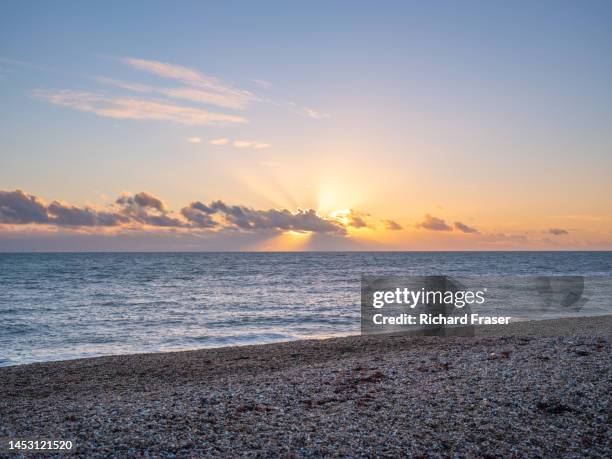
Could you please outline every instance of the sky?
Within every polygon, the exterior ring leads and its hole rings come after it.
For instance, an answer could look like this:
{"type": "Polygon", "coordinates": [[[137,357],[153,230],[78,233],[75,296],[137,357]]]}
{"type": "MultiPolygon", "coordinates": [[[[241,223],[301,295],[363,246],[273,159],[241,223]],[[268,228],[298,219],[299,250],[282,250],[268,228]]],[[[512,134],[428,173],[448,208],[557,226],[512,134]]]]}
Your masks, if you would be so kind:
{"type": "Polygon", "coordinates": [[[612,3],[606,1],[322,2],[55,2],[5,1],[0,23],[0,251],[179,250],[612,250],[612,3]]]}

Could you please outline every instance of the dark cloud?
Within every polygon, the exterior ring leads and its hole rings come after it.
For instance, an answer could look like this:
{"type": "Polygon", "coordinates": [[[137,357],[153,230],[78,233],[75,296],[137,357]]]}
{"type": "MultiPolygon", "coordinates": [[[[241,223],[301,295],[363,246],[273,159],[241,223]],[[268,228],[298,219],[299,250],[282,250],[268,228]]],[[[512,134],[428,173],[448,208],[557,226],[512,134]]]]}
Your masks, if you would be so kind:
{"type": "Polygon", "coordinates": [[[403,228],[402,226],[393,220],[385,220],[383,221],[385,229],[390,230],[402,230],[403,228]]]}
{"type": "Polygon", "coordinates": [[[87,206],[82,208],[54,201],[47,206],[40,198],[27,194],[20,190],[15,191],[0,191],[0,223],[11,224],[50,224],[60,226],[89,227],[110,227],[137,222],[153,226],[166,227],[182,227],[186,224],[179,219],[171,216],[166,210],[161,200],[147,193],[143,192],[130,196],[121,196],[116,202],[120,208],[115,211],[99,211],[87,206]]]}
{"type": "Polygon", "coordinates": [[[141,215],[136,218],[137,221],[148,225],[160,227],[174,227],[178,228],[182,227],[186,227],[185,223],[179,219],[166,214],[157,215],[153,215],[145,214],[146,215],[141,215]]]}
{"type": "Polygon", "coordinates": [[[211,214],[215,212],[215,210],[198,201],[193,203],[189,206],[200,211],[207,214],[211,214]]]}
{"type": "Polygon", "coordinates": [[[550,234],[557,236],[565,235],[569,234],[569,231],[566,230],[561,228],[552,228],[547,231],[550,234]]]}
{"type": "Polygon", "coordinates": [[[40,199],[35,196],[26,194],[20,189],[15,191],[0,191],[0,223],[13,224],[47,223],[48,219],[47,210],[45,205],[40,199]]]}
{"type": "Polygon", "coordinates": [[[451,227],[445,223],[445,221],[441,219],[428,214],[426,214],[423,222],[417,224],[417,228],[418,227],[433,231],[452,231],[451,227]]]}
{"type": "Polygon", "coordinates": [[[146,192],[141,192],[132,196],[128,195],[124,195],[118,198],[116,202],[121,208],[121,214],[136,222],[159,227],[183,227],[188,226],[181,220],[170,215],[162,201],[158,198],[146,192]]]}
{"type": "Polygon", "coordinates": [[[128,207],[132,207],[147,208],[154,209],[160,212],[165,212],[165,207],[162,201],[156,197],[148,193],[144,192],[140,192],[132,196],[126,195],[119,197],[116,201],[116,203],[122,206],[128,207]]]}
{"type": "Polygon", "coordinates": [[[215,222],[211,216],[212,213],[210,208],[199,202],[195,202],[190,204],[190,206],[186,207],[181,210],[181,213],[185,219],[189,221],[191,225],[195,226],[199,228],[212,228],[217,226],[217,222],[215,222]]]}
{"type": "Polygon", "coordinates": [[[364,218],[368,216],[368,214],[364,214],[353,210],[350,210],[348,217],[348,226],[356,228],[364,228],[368,227],[368,225],[364,218]]]}
{"type": "Polygon", "coordinates": [[[474,228],[464,224],[461,222],[455,222],[454,225],[455,229],[456,229],[464,233],[477,234],[480,232],[478,230],[474,228]]]}
{"type": "Polygon", "coordinates": [[[210,204],[210,209],[213,214],[221,214],[229,224],[237,227],[241,229],[249,230],[258,228],[270,228],[270,225],[266,225],[264,216],[262,215],[262,211],[256,211],[243,206],[235,205],[228,205],[221,201],[215,201],[210,204]]]}
{"type": "Polygon", "coordinates": [[[81,208],[64,204],[54,201],[48,206],[47,211],[51,218],[49,222],[62,226],[86,226],[90,227],[99,226],[117,226],[123,223],[129,222],[129,217],[117,213],[98,211],[89,207],[81,208]]]}
{"type": "MultiPolygon", "coordinates": [[[[179,217],[168,210],[160,199],[146,192],[120,196],[107,211],[101,211],[87,206],[82,208],[54,201],[48,207],[40,198],[17,191],[0,191],[0,223],[13,224],[43,224],[73,227],[115,227],[123,225],[131,225],[136,228],[137,224],[168,228],[241,230],[249,232],[264,231],[295,231],[344,236],[346,232],[346,226],[337,221],[319,216],[314,209],[303,210],[299,209],[295,212],[284,209],[257,210],[249,207],[238,205],[229,205],[220,200],[207,204],[197,201],[181,209],[179,217]]],[[[355,212],[352,218],[347,225],[362,227],[361,214],[355,212]]]]}
{"type": "Polygon", "coordinates": [[[182,209],[181,214],[193,224],[199,227],[212,227],[217,225],[212,216],[217,216],[222,220],[222,224],[226,227],[250,231],[259,230],[288,230],[321,233],[346,234],[346,229],[337,222],[326,219],[317,215],[315,210],[311,209],[305,210],[298,209],[295,214],[285,209],[256,210],[245,206],[235,205],[228,205],[221,201],[215,201],[208,205],[200,202],[194,202],[188,207],[182,209]]]}

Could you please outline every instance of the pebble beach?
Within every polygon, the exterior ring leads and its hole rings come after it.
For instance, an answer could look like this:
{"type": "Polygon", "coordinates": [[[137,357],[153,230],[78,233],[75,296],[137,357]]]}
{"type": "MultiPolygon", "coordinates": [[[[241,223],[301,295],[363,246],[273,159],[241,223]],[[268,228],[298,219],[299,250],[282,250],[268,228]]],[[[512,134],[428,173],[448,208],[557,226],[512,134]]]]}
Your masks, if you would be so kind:
{"type": "Polygon", "coordinates": [[[393,457],[610,457],[612,450],[610,419],[612,316],[526,322],[478,329],[475,337],[416,337],[404,335],[362,336],[166,353],[127,355],[13,366],[0,368],[0,457],[67,455],[82,457],[393,457]],[[74,445],[70,452],[9,451],[9,440],[71,440],[74,445]]]}

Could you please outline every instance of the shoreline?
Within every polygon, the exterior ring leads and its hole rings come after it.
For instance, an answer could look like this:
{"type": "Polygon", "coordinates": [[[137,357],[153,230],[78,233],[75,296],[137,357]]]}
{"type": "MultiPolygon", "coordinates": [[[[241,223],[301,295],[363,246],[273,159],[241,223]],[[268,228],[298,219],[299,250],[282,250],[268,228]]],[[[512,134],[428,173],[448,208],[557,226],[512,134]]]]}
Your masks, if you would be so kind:
{"type": "MultiPolygon", "coordinates": [[[[608,317],[612,318],[612,314],[601,314],[599,315],[555,318],[551,319],[530,319],[510,320],[507,324],[479,325],[474,325],[475,336],[494,336],[515,335],[531,333],[559,333],[563,334],[572,333],[581,328],[581,319],[594,319],[593,325],[597,327],[599,322],[595,319],[608,317]]],[[[129,353],[99,355],[38,361],[0,366],[0,372],[6,368],[10,368],[44,364],[59,364],[77,361],[118,357],[135,357],[139,356],[173,354],[185,352],[195,352],[222,349],[245,348],[264,346],[273,346],[294,343],[334,340],[376,335],[362,335],[358,333],[344,335],[315,337],[290,340],[274,341],[265,343],[243,344],[235,344],[224,346],[201,347],[169,350],[137,352],[129,353]]],[[[385,335],[410,336],[408,331],[403,333],[389,333],[385,335]]]]}
{"type": "Polygon", "coordinates": [[[461,455],[578,456],[606,457],[612,440],[608,421],[612,315],[522,322],[479,328],[475,337],[416,337],[403,334],[356,336],[160,353],[121,355],[0,367],[0,456],[6,453],[8,439],[51,439],[75,441],[75,454],[85,457],[163,455],[187,457],[191,454],[216,456],[259,455],[315,456],[326,455],[461,455]]]}

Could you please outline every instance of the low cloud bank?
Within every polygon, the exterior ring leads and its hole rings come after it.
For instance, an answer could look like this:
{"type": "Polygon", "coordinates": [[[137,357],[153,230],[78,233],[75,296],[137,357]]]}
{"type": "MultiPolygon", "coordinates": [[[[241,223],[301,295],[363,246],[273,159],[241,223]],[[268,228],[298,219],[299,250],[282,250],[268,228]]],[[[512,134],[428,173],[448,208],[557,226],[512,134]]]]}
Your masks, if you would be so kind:
{"type": "Polygon", "coordinates": [[[422,222],[416,224],[417,228],[433,231],[450,232],[454,229],[460,232],[468,234],[480,234],[479,230],[475,228],[469,226],[459,221],[454,222],[454,226],[451,226],[442,219],[431,215],[426,213],[422,222]]]}
{"type": "Polygon", "coordinates": [[[140,228],[144,226],[222,231],[226,230],[255,231],[292,231],[325,234],[345,235],[347,231],[346,226],[337,220],[320,216],[312,209],[292,211],[285,209],[260,210],[240,205],[229,205],[219,200],[207,204],[196,200],[176,214],[167,208],[161,199],[146,192],[121,195],[109,208],[101,210],[89,206],[79,207],[57,201],[47,204],[39,197],[28,194],[21,190],[0,191],[0,224],[22,225],[29,224],[47,225],[63,227],[121,227],[140,228]]]}

